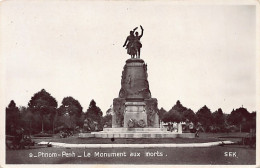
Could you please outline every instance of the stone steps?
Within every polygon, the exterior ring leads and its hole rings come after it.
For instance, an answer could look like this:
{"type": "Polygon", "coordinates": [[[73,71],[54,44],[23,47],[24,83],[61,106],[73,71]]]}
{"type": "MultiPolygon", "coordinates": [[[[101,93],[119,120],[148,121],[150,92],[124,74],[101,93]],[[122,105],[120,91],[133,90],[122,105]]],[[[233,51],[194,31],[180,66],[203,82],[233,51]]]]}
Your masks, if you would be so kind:
{"type": "Polygon", "coordinates": [[[114,132],[102,131],[100,132],[93,132],[90,134],[179,134],[176,132],[171,132],[173,133],[169,132],[146,132],[142,131],[136,132],[129,132],[131,131],[127,132],[114,132]]]}
{"type": "Polygon", "coordinates": [[[134,132],[147,131],[152,132],[161,131],[159,132],[163,131],[167,131],[167,128],[104,128],[103,131],[116,132],[127,132],[125,131],[130,132],[128,131],[134,132]]]}
{"type": "Polygon", "coordinates": [[[179,134],[181,133],[163,132],[133,132],[135,133],[129,132],[92,132],[91,134],[87,133],[80,133],[79,136],[81,138],[87,138],[91,137],[102,138],[195,138],[195,134],[193,133],[185,133],[179,134]]]}

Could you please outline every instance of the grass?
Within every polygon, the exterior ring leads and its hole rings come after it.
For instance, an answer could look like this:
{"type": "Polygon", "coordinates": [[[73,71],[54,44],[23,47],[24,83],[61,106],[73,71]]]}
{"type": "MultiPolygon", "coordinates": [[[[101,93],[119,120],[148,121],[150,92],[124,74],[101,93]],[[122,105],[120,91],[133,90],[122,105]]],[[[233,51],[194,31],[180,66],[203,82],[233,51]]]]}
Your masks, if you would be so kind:
{"type": "Polygon", "coordinates": [[[205,133],[201,133],[199,138],[190,138],[192,139],[186,138],[165,138],[161,139],[159,138],[151,139],[141,138],[137,139],[133,139],[129,138],[130,139],[120,138],[111,139],[95,138],[80,138],[76,135],[72,137],[64,138],[60,138],[57,136],[54,138],[39,138],[33,140],[36,142],[46,141],[49,142],[57,142],[75,144],[153,144],[174,143],[178,144],[183,143],[198,143],[213,142],[223,140],[230,140],[236,142],[240,140],[239,138],[235,139],[231,137],[238,136],[244,136],[244,133],[221,133],[217,134],[205,133]],[[224,137],[225,135],[225,138],[218,138],[220,137],[224,137]]]}
{"type": "Polygon", "coordinates": [[[206,139],[192,139],[178,138],[170,139],[172,138],[162,139],[158,139],[160,138],[154,139],[145,139],[147,138],[133,139],[118,138],[113,139],[93,138],[84,138],[72,137],[68,137],[70,138],[54,139],[36,139],[33,141],[39,142],[43,141],[52,142],[57,142],[75,144],[154,144],[175,143],[179,143],[177,144],[184,143],[200,143],[209,142],[218,141],[218,140],[214,138],[206,139]]]}

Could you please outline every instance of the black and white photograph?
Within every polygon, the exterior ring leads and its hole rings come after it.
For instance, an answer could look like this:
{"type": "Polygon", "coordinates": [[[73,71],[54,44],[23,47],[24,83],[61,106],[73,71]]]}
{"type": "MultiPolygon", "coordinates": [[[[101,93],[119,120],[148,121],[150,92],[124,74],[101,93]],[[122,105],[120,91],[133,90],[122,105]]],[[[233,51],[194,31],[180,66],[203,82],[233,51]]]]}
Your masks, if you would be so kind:
{"type": "Polygon", "coordinates": [[[31,165],[38,167],[46,165],[52,167],[57,165],[92,167],[99,165],[116,167],[129,166],[164,166],[177,167],[204,166],[259,167],[257,138],[259,131],[256,126],[259,109],[259,62],[259,1],[180,1],[162,0],[145,1],[141,0],[129,1],[114,1],[102,0],[98,1],[78,0],[5,0],[0,2],[0,53],[1,147],[0,167],[17,167],[31,165]]]}

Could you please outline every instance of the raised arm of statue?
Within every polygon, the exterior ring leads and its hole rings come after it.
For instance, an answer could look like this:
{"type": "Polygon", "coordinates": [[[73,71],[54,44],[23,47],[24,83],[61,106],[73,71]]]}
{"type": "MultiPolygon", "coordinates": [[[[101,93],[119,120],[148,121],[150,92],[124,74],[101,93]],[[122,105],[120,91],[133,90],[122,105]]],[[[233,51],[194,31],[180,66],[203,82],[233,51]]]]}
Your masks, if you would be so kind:
{"type": "Polygon", "coordinates": [[[137,27],[133,29],[133,32],[135,32],[135,30],[139,27],[137,27]]]}
{"type": "Polygon", "coordinates": [[[140,24],[141,30],[141,35],[139,37],[141,38],[143,36],[143,32],[144,30],[142,26],[140,24]]]}

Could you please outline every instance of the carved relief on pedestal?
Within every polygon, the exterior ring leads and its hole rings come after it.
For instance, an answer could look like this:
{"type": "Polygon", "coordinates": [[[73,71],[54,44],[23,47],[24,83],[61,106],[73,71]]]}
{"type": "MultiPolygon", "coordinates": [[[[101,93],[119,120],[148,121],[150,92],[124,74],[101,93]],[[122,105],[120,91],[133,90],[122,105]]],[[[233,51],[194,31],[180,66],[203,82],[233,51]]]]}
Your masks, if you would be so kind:
{"type": "Polygon", "coordinates": [[[154,126],[158,125],[159,121],[157,121],[158,119],[157,114],[158,116],[157,100],[158,99],[152,98],[150,99],[145,99],[146,106],[145,108],[147,116],[147,126],[150,127],[156,127],[154,126]]]}
{"type": "Polygon", "coordinates": [[[128,60],[127,60],[122,72],[121,81],[121,88],[119,93],[119,97],[122,98],[129,99],[127,98],[132,98],[147,99],[151,98],[151,93],[149,89],[149,83],[147,77],[148,76],[147,71],[147,64],[144,63],[143,60],[134,60],[130,59],[128,60]]]}
{"type": "Polygon", "coordinates": [[[114,112],[113,121],[112,125],[113,123],[114,127],[123,127],[124,123],[124,119],[125,103],[125,99],[117,98],[115,98],[113,102],[113,110],[114,112]]]}
{"type": "Polygon", "coordinates": [[[125,98],[127,95],[126,96],[126,91],[122,88],[121,87],[119,94],[120,99],[121,98],[125,98]]]}
{"type": "Polygon", "coordinates": [[[126,65],[125,65],[122,72],[121,81],[121,85],[122,87],[125,83],[126,77],[126,65]]]}

